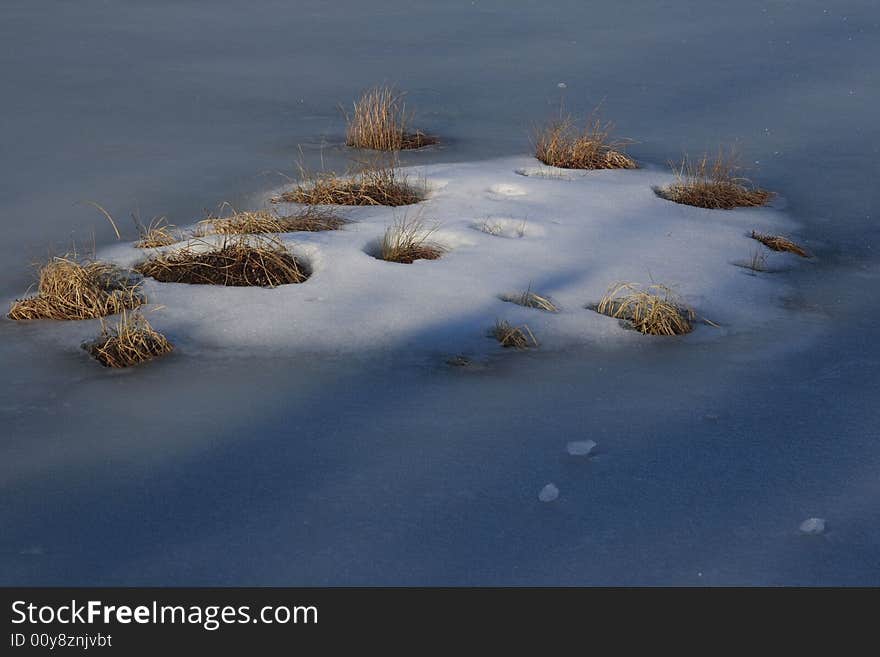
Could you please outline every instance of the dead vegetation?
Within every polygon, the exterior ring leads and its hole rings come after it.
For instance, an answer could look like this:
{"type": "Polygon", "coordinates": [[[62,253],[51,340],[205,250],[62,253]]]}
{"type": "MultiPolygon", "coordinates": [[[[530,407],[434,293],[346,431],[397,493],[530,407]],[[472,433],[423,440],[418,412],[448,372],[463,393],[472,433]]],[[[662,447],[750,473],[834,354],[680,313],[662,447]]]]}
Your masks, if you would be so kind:
{"type": "Polygon", "coordinates": [[[495,338],[503,347],[521,350],[539,346],[537,340],[527,325],[517,326],[513,326],[506,320],[498,320],[490,332],[490,336],[495,338]]]}
{"type": "Polygon", "coordinates": [[[404,100],[405,95],[388,86],[378,86],[364,92],[354,104],[352,116],[346,115],[347,128],[346,143],[349,147],[388,151],[395,151],[420,148],[438,143],[438,138],[410,128],[412,114],[407,111],[404,100]]]}
{"type": "Polygon", "coordinates": [[[139,264],[136,268],[142,274],[163,282],[233,286],[273,287],[304,282],[311,274],[306,264],[295,257],[275,238],[263,236],[247,236],[236,235],[224,237],[220,244],[214,244],[201,240],[193,240],[183,248],[158,254],[139,264]]]}
{"type": "Polygon", "coordinates": [[[37,292],[34,296],[14,301],[7,317],[14,320],[50,319],[59,320],[77,320],[98,318],[135,308],[146,301],[139,284],[132,272],[108,263],[93,261],[82,261],[74,254],[52,259],[40,269],[37,292]]]}
{"type": "Polygon", "coordinates": [[[179,241],[175,233],[175,226],[168,223],[165,217],[159,217],[154,219],[146,226],[135,220],[136,225],[139,233],[139,238],[135,244],[135,248],[157,248],[171,245],[179,241]]]}
{"type": "Polygon", "coordinates": [[[389,206],[394,207],[418,203],[426,198],[427,190],[424,181],[412,182],[408,176],[401,171],[396,159],[380,160],[362,164],[361,170],[351,175],[342,176],[332,172],[315,174],[302,170],[302,181],[295,188],[276,197],[273,201],[317,205],[377,206],[389,206]]]}
{"type": "Polygon", "coordinates": [[[393,224],[387,228],[379,246],[378,257],[385,261],[408,264],[420,259],[431,260],[439,259],[446,250],[443,246],[430,240],[437,227],[427,227],[419,216],[409,218],[405,217],[395,220],[393,224]]]}
{"type": "Polygon", "coordinates": [[[789,239],[782,236],[775,235],[763,234],[753,230],[750,235],[751,238],[756,240],[772,250],[780,252],[789,252],[804,258],[812,257],[805,249],[789,239]]]}
{"type": "Polygon", "coordinates": [[[626,148],[632,141],[625,139],[612,139],[613,123],[603,122],[594,112],[581,129],[570,116],[563,116],[550,122],[536,130],[534,138],[536,159],[549,166],[570,169],[634,169],[639,167],[636,161],[625,153],[626,148]]]}
{"type": "Polygon", "coordinates": [[[527,290],[514,294],[505,294],[500,297],[503,301],[514,303],[526,307],[553,313],[558,312],[558,308],[549,297],[541,295],[531,291],[531,286],[527,290]]]}
{"type": "Polygon", "coordinates": [[[173,346],[166,337],[156,331],[145,318],[138,312],[131,316],[124,312],[115,326],[108,326],[102,319],[102,333],[95,341],[82,345],[103,366],[114,368],[124,368],[142,363],[172,352],[173,346]]]}
{"type": "Polygon", "coordinates": [[[670,288],[663,285],[653,284],[644,289],[631,283],[622,282],[612,285],[603,297],[596,308],[599,313],[629,322],[634,328],[644,334],[669,336],[686,334],[693,330],[693,323],[696,318],[695,312],[681,301],[670,288]]]}
{"type": "Polygon", "coordinates": [[[749,259],[743,263],[736,263],[743,267],[757,273],[763,273],[768,271],[766,255],[757,250],[754,250],[749,259]]]}
{"type": "Polygon", "coordinates": [[[312,232],[336,230],[350,222],[331,209],[315,207],[307,207],[291,214],[282,216],[271,210],[243,211],[233,211],[229,216],[212,216],[198,223],[197,234],[202,236],[213,234],[229,235],[240,234],[261,234],[299,232],[312,232]]]}
{"type": "Polygon", "coordinates": [[[658,196],[674,202],[709,209],[732,209],[740,207],[756,207],[765,205],[772,197],[772,193],[755,186],[748,179],[737,175],[742,169],[739,163],[739,157],[735,150],[719,148],[717,154],[713,157],[706,153],[698,159],[694,160],[685,155],[679,163],[669,163],[677,180],[669,186],[654,189],[658,196]]]}

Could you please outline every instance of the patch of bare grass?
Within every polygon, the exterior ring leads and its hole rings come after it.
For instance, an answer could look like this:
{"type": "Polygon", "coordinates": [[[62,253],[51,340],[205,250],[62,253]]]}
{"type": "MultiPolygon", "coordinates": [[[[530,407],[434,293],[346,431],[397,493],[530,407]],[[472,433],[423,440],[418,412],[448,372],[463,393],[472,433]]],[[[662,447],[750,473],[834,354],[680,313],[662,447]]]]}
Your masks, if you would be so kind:
{"type": "Polygon", "coordinates": [[[180,249],[158,254],[139,264],[136,268],[142,274],[163,282],[233,286],[275,287],[280,285],[302,283],[312,274],[307,265],[292,254],[277,239],[264,236],[253,236],[227,235],[219,245],[196,239],[180,249]]]}
{"type": "Polygon", "coordinates": [[[319,205],[376,206],[389,206],[394,207],[418,203],[427,197],[427,189],[423,181],[414,182],[401,171],[396,160],[376,161],[364,164],[360,170],[352,175],[342,176],[332,172],[313,174],[303,170],[303,181],[293,189],[282,194],[272,201],[319,205]]]}
{"type": "Polygon", "coordinates": [[[12,320],[52,319],[57,320],[77,320],[98,318],[135,308],[146,301],[138,282],[130,272],[108,263],[93,261],[81,261],[74,254],[63,257],[55,257],[40,269],[36,295],[14,301],[8,316],[12,320]]]}
{"type": "Polygon", "coordinates": [[[152,220],[149,224],[145,226],[136,221],[136,225],[140,236],[135,244],[135,248],[155,248],[169,246],[179,241],[175,233],[175,226],[168,223],[165,217],[159,217],[152,220]]]}
{"type": "Polygon", "coordinates": [[[490,331],[490,336],[495,338],[501,345],[502,347],[523,350],[539,346],[538,341],[527,325],[517,326],[513,326],[506,320],[498,320],[490,331]]]}
{"type": "Polygon", "coordinates": [[[347,126],[346,143],[349,147],[388,151],[396,151],[408,149],[415,149],[438,143],[438,138],[410,128],[413,114],[407,111],[404,100],[405,95],[388,86],[378,86],[364,92],[354,104],[352,116],[346,115],[347,126]]]}
{"type": "Polygon", "coordinates": [[[513,294],[503,294],[500,298],[504,301],[514,303],[518,305],[553,313],[558,312],[558,308],[550,298],[533,292],[530,286],[527,290],[513,294]]]}
{"type": "Polygon", "coordinates": [[[751,238],[756,240],[772,250],[780,252],[789,252],[804,258],[812,257],[805,249],[789,239],[782,236],[776,235],[763,234],[753,230],[750,235],[751,238]]]}
{"type": "Polygon", "coordinates": [[[271,210],[245,211],[235,211],[225,217],[210,217],[200,222],[197,231],[199,235],[219,234],[223,235],[246,234],[264,234],[296,232],[312,232],[336,230],[350,222],[331,209],[315,207],[307,207],[292,214],[282,216],[271,210]]]}
{"type": "Polygon", "coordinates": [[[611,136],[613,124],[609,122],[603,122],[595,112],[582,127],[578,126],[571,116],[563,116],[550,122],[536,130],[534,138],[535,148],[535,157],[544,164],[555,167],[571,169],[634,169],[639,167],[636,161],[625,153],[625,149],[632,141],[625,139],[616,139],[611,136]]]}
{"type": "Polygon", "coordinates": [[[123,312],[116,326],[108,326],[102,319],[102,332],[97,339],[82,346],[99,362],[106,367],[123,368],[146,362],[169,353],[173,350],[173,346],[166,337],[155,330],[143,315],[138,312],[132,315],[123,312]]]}
{"type": "Polygon", "coordinates": [[[596,307],[597,312],[629,322],[634,328],[644,334],[669,336],[686,334],[693,330],[693,323],[696,318],[695,312],[680,300],[671,289],[663,285],[653,284],[645,288],[630,283],[623,282],[612,285],[596,307]]]}
{"type": "Polygon", "coordinates": [[[735,150],[720,148],[713,158],[707,153],[695,160],[686,156],[678,163],[669,163],[677,179],[669,186],[655,189],[656,193],[662,198],[678,203],[709,209],[732,209],[740,207],[756,207],[766,205],[772,197],[772,193],[753,185],[749,179],[737,175],[742,168],[739,163],[739,158],[735,150]]]}
{"type": "Polygon", "coordinates": [[[433,260],[439,259],[446,250],[443,246],[431,240],[431,237],[438,227],[427,227],[419,216],[405,217],[395,220],[393,224],[387,228],[379,246],[378,255],[379,259],[399,263],[410,264],[418,259],[433,260]]]}
{"type": "Polygon", "coordinates": [[[743,267],[757,273],[764,273],[768,271],[767,260],[766,255],[755,249],[747,261],[738,264],[743,267]]]}

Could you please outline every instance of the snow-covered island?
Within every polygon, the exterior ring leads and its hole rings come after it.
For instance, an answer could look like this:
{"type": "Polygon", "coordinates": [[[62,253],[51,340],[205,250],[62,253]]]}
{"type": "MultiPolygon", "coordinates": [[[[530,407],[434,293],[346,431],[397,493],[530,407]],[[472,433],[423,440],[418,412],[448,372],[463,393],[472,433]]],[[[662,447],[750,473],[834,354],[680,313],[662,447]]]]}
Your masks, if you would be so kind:
{"type": "MultiPolygon", "coordinates": [[[[710,210],[673,203],[658,196],[653,189],[673,181],[669,171],[654,167],[635,170],[578,171],[546,167],[529,156],[408,168],[404,174],[427,185],[427,200],[402,207],[342,207],[339,212],[352,222],[333,231],[287,233],[279,236],[288,250],[310,267],[311,275],[304,283],[262,288],[161,283],[146,277],[144,287],[150,303],[162,308],[149,316],[154,326],[170,334],[186,352],[205,352],[214,349],[262,349],[267,351],[350,352],[388,348],[480,356],[501,347],[486,334],[497,320],[528,326],[543,349],[560,349],[580,343],[661,339],[628,330],[624,323],[590,310],[615,282],[667,285],[696,312],[695,330],[684,339],[697,341],[716,340],[733,331],[752,330],[785,312],[776,301],[785,292],[785,270],[809,262],[791,254],[771,251],[749,237],[752,230],[787,234],[797,229],[792,219],[774,207],[710,210]],[[429,239],[444,250],[442,258],[401,264],[375,258],[377,246],[387,228],[398,220],[415,217],[433,231],[429,239]],[[559,311],[550,313],[504,300],[529,290],[551,300],[559,311]],[[762,272],[751,266],[757,256],[762,272]]],[[[99,252],[98,257],[129,268],[143,261],[152,252],[121,242],[99,252]]],[[[269,207],[280,190],[273,189],[254,199],[254,207],[269,207]]],[[[279,214],[296,209],[293,203],[276,205],[279,214]]],[[[224,238],[216,235],[199,239],[219,242],[224,238]]],[[[180,243],[159,250],[180,248],[180,243]]]]}

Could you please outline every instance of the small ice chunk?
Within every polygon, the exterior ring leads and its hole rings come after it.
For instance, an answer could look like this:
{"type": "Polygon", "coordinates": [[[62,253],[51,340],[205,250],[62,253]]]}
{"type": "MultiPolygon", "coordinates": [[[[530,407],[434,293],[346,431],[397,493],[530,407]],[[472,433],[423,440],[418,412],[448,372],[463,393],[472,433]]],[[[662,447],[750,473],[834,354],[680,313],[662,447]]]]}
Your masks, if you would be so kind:
{"type": "Polygon", "coordinates": [[[546,503],[554,501],[559,497],[559,490],[557,486],[552,483],[547,483],[541,490],[538,495],[539,500],[546,503]]]}
{"type": "Polygon", "coordinates": [[[816,517],[812,517],[803,521],[800,526],[800,531],[806,534],[817,535],[824,533],[825,529],[825,519],[816,517]]]}
{"type": "Polygon", "coordinates": [[[592,440],[583,440],[581,441],[576,441],[568,442],[566,448],[567,453],[572,456],[588,456],[598,444],[592,440]]]}

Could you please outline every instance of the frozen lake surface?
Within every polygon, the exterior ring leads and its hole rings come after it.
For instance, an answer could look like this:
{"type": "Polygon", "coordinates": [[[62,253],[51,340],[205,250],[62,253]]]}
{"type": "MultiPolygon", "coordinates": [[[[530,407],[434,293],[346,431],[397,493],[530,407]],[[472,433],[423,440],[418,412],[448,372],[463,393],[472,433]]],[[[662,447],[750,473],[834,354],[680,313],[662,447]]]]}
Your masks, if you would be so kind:
{"type": "MultiPolygon", "coordinates": [[[[59,3],[29,0],[4,3],[0,72],[9,92],[1,108],[0,296],[9,301],[31,284],[30,263],[71,245],[115,252],[111,228],[84,200],[97,200],[122,222],[133,211],[187,225],[223,201],[250,208],[294,171],[300,152],[310,166],[345,167],[340,105],[376,82],[396,81],[419,111],[421,126],[444,137],[444,146],[406,155],[406,164],[436,166],[528,155],[530,128],[557,110],[562,91],[568,110],[585,113],[600,103],[621,134],[638,140],[630,152],[649,165],[736,140],[759,183],[783,195],[782,214],[817,258],[784,274],[763,321],[712,340],[685,339],[590,343],[491,358],[482,368],[450,368],[440,356],[392,339],[349,355],[196,346],[132,372],[106,372],[76,347],[95,325],[0,322],[0,584],[875,584],[880,584],[880,351],[880,263],[877,258],[880,14],[875,2],[721,3],[606,3],[455,2],[291,3],[59,3]],[[571,455],[569,442],[594,440],[589,456],[571,455]],[[559,495],[543,504],[538,495],[551,483],[559,495]]],[[[495,319],[497,298],[472,313],[495,319]]],[[[444,335],[439,317],[425,335],[444,335]]]]}

